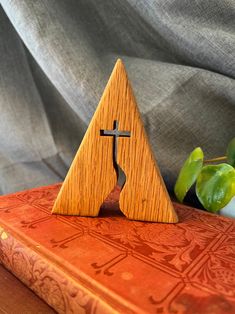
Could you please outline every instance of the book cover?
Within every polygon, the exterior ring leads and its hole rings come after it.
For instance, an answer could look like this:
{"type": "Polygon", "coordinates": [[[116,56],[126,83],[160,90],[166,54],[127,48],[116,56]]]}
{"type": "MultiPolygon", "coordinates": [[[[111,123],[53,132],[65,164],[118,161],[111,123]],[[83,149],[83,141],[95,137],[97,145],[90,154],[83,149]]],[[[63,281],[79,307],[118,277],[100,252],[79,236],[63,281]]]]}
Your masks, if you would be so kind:
{"type": "Polygon", "coordinates": [[[55,185],[34,189],[0,197],[0,262],[57,311],[61,313],[175,313],[235,313],[235,220],[177,204],[173,204],[181,221],[177,224],[152,223],[128,220],[118,209],[118,188],[114,191],[103,205],[98,218],[52,215],[51,210],[61,185],[55,185]]]}

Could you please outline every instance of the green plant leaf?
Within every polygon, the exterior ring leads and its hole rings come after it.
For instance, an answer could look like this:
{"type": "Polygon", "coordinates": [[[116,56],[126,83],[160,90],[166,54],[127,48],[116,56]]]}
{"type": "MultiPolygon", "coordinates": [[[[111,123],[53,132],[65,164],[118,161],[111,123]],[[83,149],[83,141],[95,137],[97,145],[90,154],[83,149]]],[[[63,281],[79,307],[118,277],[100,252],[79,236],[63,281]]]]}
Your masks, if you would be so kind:
{"type": "Polygon", "coordinates": [[[195,148],[183,165],[181,169],[175,185],[174,190],[176,196],[179,201],[182,202],[184,198],[188,191],[195,182],[202,168],[204,155],[202,149],[199,147],[195,148]]]}
{"type": "Polygon", "coordinates": [[[228,163],[234,167],[235,167],[235,138],[233,138],[229,143],[228,145],[226,154],[228,163]]]}
{"type": "Polygon", "coordinates": [[[198,177],[196,185],[196,192],[197,196],[204,208],[210,211],[215,212],[219,210],[229,203],[231,199],[235,194],[235,169],[231,165],[224,163],[221,164],[204,166],[201,172],[198,177]]]}

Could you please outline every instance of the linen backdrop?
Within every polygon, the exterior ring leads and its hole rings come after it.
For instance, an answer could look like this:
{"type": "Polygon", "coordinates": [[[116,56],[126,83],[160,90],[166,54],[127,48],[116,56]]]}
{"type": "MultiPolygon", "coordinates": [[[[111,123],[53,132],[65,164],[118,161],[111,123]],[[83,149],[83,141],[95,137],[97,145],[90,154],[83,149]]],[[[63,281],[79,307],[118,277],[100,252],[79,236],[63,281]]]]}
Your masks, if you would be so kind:
{"type": "Polygon", "coordinates": [[[207,158],[223,156],[228,142],[235,134],[235,4],[234,0],[102,0],[0,0],[0,194],[6,193],[61,181],[64,177],[98,103],[115,62],[118,57],[123,59],[130,78],[151,144],[168,188],[172,190],[180,167],[187,156],[196,146],[202,146],[207,158]]]}

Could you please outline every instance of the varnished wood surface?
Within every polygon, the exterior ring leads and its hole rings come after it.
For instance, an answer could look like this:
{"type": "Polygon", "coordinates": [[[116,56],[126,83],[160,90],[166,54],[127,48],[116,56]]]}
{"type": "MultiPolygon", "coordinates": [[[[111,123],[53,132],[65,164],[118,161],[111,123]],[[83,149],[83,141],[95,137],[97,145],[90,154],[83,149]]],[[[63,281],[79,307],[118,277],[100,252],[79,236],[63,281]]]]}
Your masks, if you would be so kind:
{"type": "Polygon", "coordinates": [[[14,276],[9,272],[0,264],[0,314],[50,314],[57,313],[53,309],[46,304],[29,289],[14,276]]]}
{"type": "Polygon", "coordinates": [[[118,60],[111,75],[100,102],[64,182],[53,208],[53,213],[62,214],[88,216],[97,216],[101,205],[117,183],[117,175],[114,168],[113,159],[113,137],[109,136],[101,136],[100,130],[112,130],[114,121],[117,120],[119,124],[119,130],[130,131],[131,137],[118,137],[118,145],[117,162],[124,172],[126,176],[126,182],[120,196],[120,209],[128,218],[137,220],[176,223],[178,219],[170,199],[147,138],[138,108],[122,61],[118,60]]]}

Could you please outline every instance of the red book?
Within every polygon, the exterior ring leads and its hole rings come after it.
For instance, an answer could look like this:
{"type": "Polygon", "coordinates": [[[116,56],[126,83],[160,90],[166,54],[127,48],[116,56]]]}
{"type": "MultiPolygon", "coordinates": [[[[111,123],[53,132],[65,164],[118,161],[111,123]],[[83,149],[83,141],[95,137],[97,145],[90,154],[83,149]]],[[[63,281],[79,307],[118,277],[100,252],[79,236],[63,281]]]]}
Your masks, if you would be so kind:
{"type": "Polygon", "coordinates": [[[61,313],[167,313],[235,313],[235,220],[229,219],[181,205],[174,204],[180,220],[179,224],[168,224],[131,221],[125,218],[118,210],[118,192],[117,188],[104,205],[98,218],[51,215],[52,206],[60,188],[59,184],[51,186],[39,188],[0,197],[0,262],[57,311],[61,313]]]}

